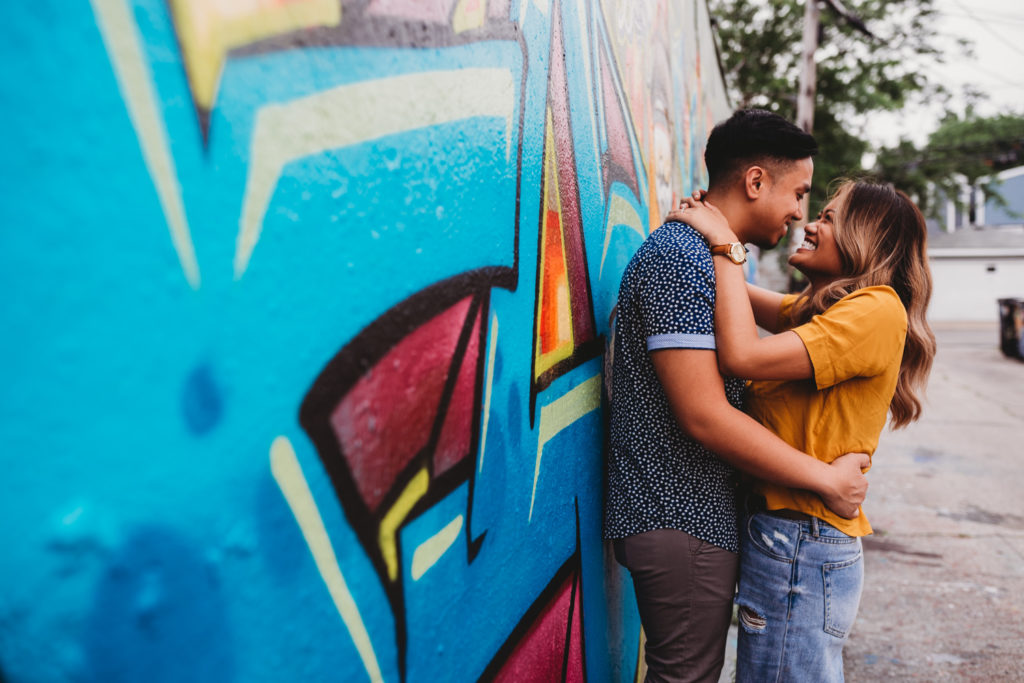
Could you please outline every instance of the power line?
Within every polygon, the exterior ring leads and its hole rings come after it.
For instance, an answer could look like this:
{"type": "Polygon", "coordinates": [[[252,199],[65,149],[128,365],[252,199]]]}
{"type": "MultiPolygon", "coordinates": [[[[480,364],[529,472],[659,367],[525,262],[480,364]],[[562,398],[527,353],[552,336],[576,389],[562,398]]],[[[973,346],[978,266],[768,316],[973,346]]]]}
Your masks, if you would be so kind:
{"type": "Polygon", "coordinates": [[[965,12],[977,23],[1015,52],[1024,56],[1024,52],[1017,46],[1012,43],[1000,34],[995,31],[987,22],[981,19],[965,6],[958,0],[952,1],[965,12]]]}
{"type": "Polygon", "coordinates": [[[1024,12],[1013,12],[1001,11],[990,6],[984,6],[984,3],[980,3],[975,2],[975,15],[997,20],[1024,20],[1024,12]]]}
{"type": "MultiPolygon", "coordinates": [[[[970,68],[983,72],[989,76],[996,79],[1005,87],[1013,87],[1024,88],[1024,83],[1011,81],[1005,76],[984,66],[976,62],[970,68]]],[[[944,73],[937,67],[933,67],[936,73],[940,74],[944,73]]]]}
{"type": "MultiPolygon", "coordinates": [[[[983,66],[976,57],[971,60],[967,60],[969,67],[985,73],[1001,82],[1004,86],[1024,88],[1024,82],[1017,82],[1009,80],[1005,75],[983,66]]],[[[939,77],[939,80],[947,80],[946,75],[946,64],[941,64],[924,62],[920,66],[930,70],[939,77]]],[[[956,38],[957,36],[943,32],[942,35],[948,38],[956,38]]]]}
{"type": "Polygon", "coordinates": [[[1024,14],[1019,17],[1005,16],[1001,16],[975,13],[974,15],[968,13],[943,11],[939,10],[935,13],[946,17],[961,18],[967,18],[980,19],[986,21],[994,21],[1002,23],[1015,23],[1024,24],[1024,14]]]}

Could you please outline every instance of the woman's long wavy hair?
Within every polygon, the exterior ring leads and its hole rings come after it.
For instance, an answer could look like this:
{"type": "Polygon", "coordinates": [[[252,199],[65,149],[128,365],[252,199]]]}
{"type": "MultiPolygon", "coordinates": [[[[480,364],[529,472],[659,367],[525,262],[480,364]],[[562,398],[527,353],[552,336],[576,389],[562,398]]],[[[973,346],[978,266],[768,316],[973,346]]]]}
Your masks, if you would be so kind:
{"type": "Polygon", "coordinates": [[[907,312],[908,327],[897,387],[890,406],[892,428],[902,428],[920,417],[922,407],[920,398],[925,388],[936,348],[935,337],[926,320],[926,311],[932,291],[932,281],[927,259],[927,229],[921,212],[906,194],[890,185],[861,181],[844,181],[833,194],[837,204],[833,226],[833,233],[843,273],[827,285],[813,292],[808,286],[794,306],[792,316],[797,325],[807,321],[850,293],[867,286],[888,285],[897,292],[907,312]]]}

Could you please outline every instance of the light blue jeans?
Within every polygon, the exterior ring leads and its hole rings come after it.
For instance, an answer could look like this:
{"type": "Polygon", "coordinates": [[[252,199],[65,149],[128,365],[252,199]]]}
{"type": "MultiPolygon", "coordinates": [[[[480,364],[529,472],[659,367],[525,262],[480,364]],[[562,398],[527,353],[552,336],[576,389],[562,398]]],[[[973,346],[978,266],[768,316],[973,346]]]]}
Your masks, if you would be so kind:
{"type": "Polygon", "coordinates": [[[842,650],[855,620],[863,583],[863,560],[861,539],[846,535],[822,520],[796,521],[761,512],[747,517],[741,536],[740,578],[737,599],[739,622],[736,683],[756,683],[794,681],[843,682],[842,650]]]}

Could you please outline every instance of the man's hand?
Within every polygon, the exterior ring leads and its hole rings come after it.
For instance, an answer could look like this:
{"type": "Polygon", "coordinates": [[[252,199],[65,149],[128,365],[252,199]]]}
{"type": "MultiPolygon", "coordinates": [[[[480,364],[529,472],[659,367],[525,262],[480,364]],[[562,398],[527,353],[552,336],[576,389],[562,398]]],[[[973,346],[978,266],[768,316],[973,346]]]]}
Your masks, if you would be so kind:
{"type": "Polygon", "coordinates": [[[831,463],[829,470],[831,478],[827,491],[820,494],[826,506],[842,518],[853,519],[859,515],[859,507],[865,498],[869,484],[863,473],[870,467],[870,457],[863,453],[848,453],[838,458],[831,463]]]}

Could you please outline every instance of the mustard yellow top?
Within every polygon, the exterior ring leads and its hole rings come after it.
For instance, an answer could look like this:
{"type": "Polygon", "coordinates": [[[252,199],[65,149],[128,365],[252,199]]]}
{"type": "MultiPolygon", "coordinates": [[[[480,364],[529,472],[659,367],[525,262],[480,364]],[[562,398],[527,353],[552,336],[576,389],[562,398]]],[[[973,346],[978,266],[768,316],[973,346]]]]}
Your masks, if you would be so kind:
{"type": "MultiPolygon", "coordinates": [[[[808,322],[792,329],[803,341],[813,366],[813,380],[777,381],[751,381],[747,388],[746,407],[749,414],[792,446],[826,463],[848,452],[863,452],[873,456],[896,387],[904,346],[907,327],[906,312],[896,292],[888,286],[871,286],[851,293],[808,322]]],[[[765,497],[768,510],[787,509],[800,511],[824,520],[850,536],[863,536],[873,532],[862,509],[857,519],[847,520],[832,513],[815,493],[759,481],[756,488],[765,497]]],[[[783,328],[791,327],[789,316],[797,295],[785,296],[779,313],[783,328]]]]}

